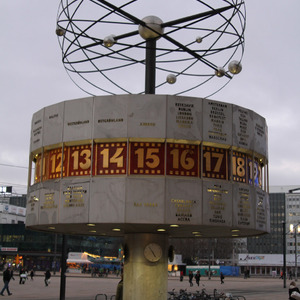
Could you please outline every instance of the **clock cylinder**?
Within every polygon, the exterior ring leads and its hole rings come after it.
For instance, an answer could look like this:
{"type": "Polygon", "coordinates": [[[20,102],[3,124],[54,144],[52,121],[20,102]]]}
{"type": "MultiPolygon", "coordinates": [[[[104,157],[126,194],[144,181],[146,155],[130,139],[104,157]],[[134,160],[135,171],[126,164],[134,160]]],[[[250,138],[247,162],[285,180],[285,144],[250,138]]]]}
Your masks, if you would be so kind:
{"type": "Polygon", "coordinates": [[[66,101],[46,107],[34,114],[32,121],[30,152],[30,183],[28,195],[26,226],[33,229],[71,234],[122,236],[133,233],[160,233],[175,237],[224,237],[257,235],[269,232],[268,163],[267,127],[265,119],[253,111],[236,105],[208,99],[161,95],[123,95],[94,97],[66,101]]]}

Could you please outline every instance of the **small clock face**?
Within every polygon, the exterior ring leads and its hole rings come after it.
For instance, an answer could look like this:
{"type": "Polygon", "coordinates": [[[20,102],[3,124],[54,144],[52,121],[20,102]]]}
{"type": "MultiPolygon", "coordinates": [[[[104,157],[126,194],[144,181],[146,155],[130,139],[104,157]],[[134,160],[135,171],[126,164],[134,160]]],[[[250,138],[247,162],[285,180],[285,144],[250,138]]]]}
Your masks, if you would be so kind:
{"type": "Polygon", "coordinates": [[[151,262],[157,262],[162,256],[162,249],[158,244],[154,243],[151,243],[147,245],[144,250],[144,255],[147,260],[151,262]]]}

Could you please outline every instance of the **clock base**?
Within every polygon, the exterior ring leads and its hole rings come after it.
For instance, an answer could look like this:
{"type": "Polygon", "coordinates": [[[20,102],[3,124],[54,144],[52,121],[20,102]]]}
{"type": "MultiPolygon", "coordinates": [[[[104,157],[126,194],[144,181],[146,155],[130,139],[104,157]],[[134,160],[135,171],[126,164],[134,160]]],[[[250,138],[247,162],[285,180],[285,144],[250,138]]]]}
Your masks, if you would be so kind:
{"type": "Polygon", "coordinates": [[[126,300],[154,299],[159,300],[165,300],[167,294],[168,272],[168,236],[164,234],[154,234],[142,233],[140,234],[129,234],[125,235],[125,245],[127,249],[127,257],[125,257],[124,270],[124,278],[123,299],[126,300]],[[147,259],[144,254],[145,247],[150,244],[160,245],[162,251],[162,255],[157,261],[152,262],[147,259]]]}

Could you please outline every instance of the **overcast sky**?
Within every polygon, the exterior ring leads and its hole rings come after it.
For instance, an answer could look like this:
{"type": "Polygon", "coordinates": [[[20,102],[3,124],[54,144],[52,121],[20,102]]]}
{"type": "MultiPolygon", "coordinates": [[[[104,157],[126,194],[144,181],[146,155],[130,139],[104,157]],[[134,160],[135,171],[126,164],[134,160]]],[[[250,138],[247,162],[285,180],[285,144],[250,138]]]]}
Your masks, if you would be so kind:
{"type": "MultiPolygon", "coordinates": [[[[33,113],[48,105],[63,101],[87,96],[70,80],[61,62],[61,54],[55,31],[59,0],[0,0],[0,93],[1,112],[0,123],[1,142],[0,153],[0,186],[12,185],[14,193],[26,193],[31,121],[33,113]]],[[[300,62],[300,25],[299,18],[300,0],[246,0],[247,17],[245,54],[243,60],[243,72],[237,76],[220,92],[212,99],[236,104],[251,109],[266,118],[269,129],[269,171],[270,185],[300,185],[300,166],[299,151],[300,147],[299,130],[300,126],[299,107],[300,82],[299,78],[300,62]]]]}

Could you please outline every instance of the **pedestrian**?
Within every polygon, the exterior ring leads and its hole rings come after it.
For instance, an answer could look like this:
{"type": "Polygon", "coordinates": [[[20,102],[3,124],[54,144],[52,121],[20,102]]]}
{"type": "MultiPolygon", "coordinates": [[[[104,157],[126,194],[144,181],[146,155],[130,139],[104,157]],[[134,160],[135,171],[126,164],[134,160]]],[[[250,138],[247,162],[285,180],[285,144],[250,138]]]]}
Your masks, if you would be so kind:
{"type": "Polygon", "coordinates": [[[19,275],[19,284],[23,283],[22,282],[22,278],[21,276],[24,272],[24,269],[22,268],[20,268],[19,275]]]}
{"type": "Polygon", "coordinates": [[[30,273],[31,280],[33,280],[34,274],[33,268],[30,273]]]}
{"type": "Polygon", "coordinates": [[[183,281],[183,270],[181,270],[180,273],[180,281],[183,281]]]}
{"type": "Polygon", "coordinates": [[[44,283],[45,281],[45,286],[49,286],[48,285],[50,282],[51,274],[48,268],[46,272],[45,271],[45,276],[44,283]]]}
{"type": "Polygon", "coordinates": [[[283,271],[281,271],[280,276],[279,280],[280,279],[283,279],[283,271]]]}
{"type": "Polygon", "coordinates": [[[28,273],[27,275],[27,270],[22,269],[20,273],[20,279],[19,284],[25,284],[25,283],[27,279],[27,277],[28,273]]]}
{"type": "Polygon", "coordinates": [[[193,282],[192,281],[194,276],[193,275],[192,271],[189,271],[189,279],[190,287],[194,286],[193,285],[193,282]]]}
{"type": "Polygon", "coordinates": [[[12,294],[9,289],[9,284],[11,277],[11,272],[9,267],[8,266],[4,272],[3,271],[3,276],[4,286],[2,290],[1,291],[0,295],[3,296],[5,295],[3,294],[6,289],[8,294],[8,295],[12,295],[12,294]]]}
{"type": "Polygon", "coordinates": [[[224,284],[224,278],[225,278],[223,273],[221,271],[220,276],[221,285],[222,284],[224,284]]]}
{"type": "Polygon", "coordinates": [[[289,300],[291,300],[300,299],[300,292],[297,286],[296,285],[295,281],[292,281],[290,284],[288,292],[289,294],[289,300]],[[292,293],[295,293],[293,295],[292,297],[292,293]],[[298,294],[294,295],[296,293],[297,293],[299,294],[297,295],[298,294]],[[299,295],[299,297],[297,296],[299,295]]]}
{"type": "Polygon", "coordinates": [[[201,276],[199,271],[198,270],[195,276],[196,284],[199,286],[201,276]]]}
{"type": "Polygon", "coordinates": [[[121,273],[121,279],[118,284],[117,287],[116,294],[116,298],[114,299],[118,300],[122,300],[123,298],[123,273],[121,273]]]}

